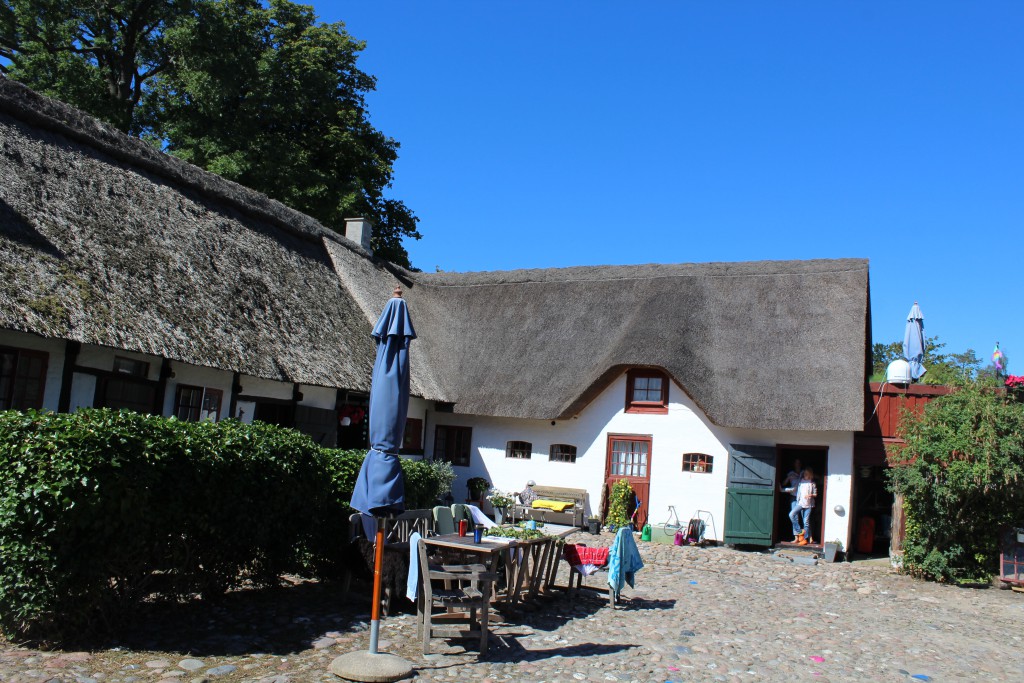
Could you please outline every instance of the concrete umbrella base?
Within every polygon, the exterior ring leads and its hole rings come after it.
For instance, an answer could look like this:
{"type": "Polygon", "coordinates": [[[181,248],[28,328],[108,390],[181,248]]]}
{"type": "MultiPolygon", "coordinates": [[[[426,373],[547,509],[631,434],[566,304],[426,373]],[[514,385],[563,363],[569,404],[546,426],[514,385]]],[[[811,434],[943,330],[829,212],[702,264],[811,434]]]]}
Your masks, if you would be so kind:
{"type": "Polygon", "coordinates": [[[329,668],[332,673],[347,680],[371,683],[389,683],[409,677],[412,673],[412,665],[400,656],[384,653],[372,653],[368,651],[358,651],[344,654],[334,659],[329,668]]]}

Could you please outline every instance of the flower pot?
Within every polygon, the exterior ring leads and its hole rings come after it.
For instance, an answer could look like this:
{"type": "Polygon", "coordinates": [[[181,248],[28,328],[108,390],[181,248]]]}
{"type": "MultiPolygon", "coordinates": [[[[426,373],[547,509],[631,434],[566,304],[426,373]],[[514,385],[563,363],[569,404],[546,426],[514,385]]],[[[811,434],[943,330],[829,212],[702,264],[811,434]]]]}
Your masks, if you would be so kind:
{"type": "Polygon", "coordinates": [[[836,556],[840,548],[840,544],[832,542],[825,542],[823,549],[823,556],[825,561],[830,562],[836,562],[836,556]]]}
{"type": "Polygon", "coordinates": [[[599,519],[589,519],[588,522],[588,529],[590,534],[596,535],[600,533],[601,528],[601,524],[599,519]]]}

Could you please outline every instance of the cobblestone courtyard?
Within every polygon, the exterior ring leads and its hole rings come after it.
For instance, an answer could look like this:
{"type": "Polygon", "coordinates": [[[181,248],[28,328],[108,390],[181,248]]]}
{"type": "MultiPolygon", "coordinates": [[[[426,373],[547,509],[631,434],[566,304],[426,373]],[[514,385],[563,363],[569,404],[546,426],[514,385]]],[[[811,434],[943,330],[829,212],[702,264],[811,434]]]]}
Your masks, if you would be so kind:
{"type": "MultiPolygon", "coordinates": [[[[418,681],[889,681],[1024,680],[1024,595],[1007,590],[957,588],[918,581],[894,573],[885,566],[856,563],[797,565],[764,554],[719,547],[698,548],[640,544],[646,566],[623,608],[611,610],[604,599],[589,591],[546,598],[511,613],[494,612],[490,656],[483,662],[456,642],[432,641],[434,655],[422,656],[413,615],[400,612],[382,624],[382,649],[401,655],[413,663],[418,681]]],[[[5,644],[0,652],[0,681],[13,683],[51,681],[143,683],[181,681],[288,683],[340,680],[327,671],[334,656],[367,647],[368,599],[362,585],[344,602],[331,586],[302,582],[289,587],[260,593],[235,592],[217,606],[193,605],[159,613],[122,643],[89,652],[42,652],[5,644]]],[[[595,538],[581,533],[574,540],[595,543],[595,538]]],[[[603,581],[600,573],[589,580],[595,587],[603,581]]],[[[564,567],[557,583],[566,583],[564,567]]]]}

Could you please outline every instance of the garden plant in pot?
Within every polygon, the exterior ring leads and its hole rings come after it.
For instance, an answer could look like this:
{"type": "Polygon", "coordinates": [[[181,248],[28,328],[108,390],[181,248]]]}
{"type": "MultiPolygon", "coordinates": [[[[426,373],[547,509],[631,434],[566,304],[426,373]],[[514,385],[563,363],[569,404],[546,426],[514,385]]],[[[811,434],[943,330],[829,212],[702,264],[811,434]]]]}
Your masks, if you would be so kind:
{"type": "Polygon", "coordinates": [[[479,505],[482,505],[485,493],[491,488],[490,482],[486,479],[482,477],[472,477],[467,482],[467,487],[469,494],[469,502],[479,505]]]}
{"type": "Polygon", "coordinates": [[[493,487],[488,494],[487,499],[491,504],[493,511],[494,521],[499,524],[503,523],[504,518],[507,515],[508,509],[514,502],[513,494],[501,491],[493,487]]]}
{"type": "Polygon", "coordinates": [[[843,547],[843,542],[837,539],[835,541],[824,543],[823,552],[824,560],[828,562],[835,562],[838,555],[842,553],[843,547]]]}
{"type": "Polygon", "coordinates": [[[631,523],[629,506],[634,496],[632,487],[627,479],[620,479],[613,484],[610,496],[607,515],[605,521],[610,531],[614,531],[631,523]]]}

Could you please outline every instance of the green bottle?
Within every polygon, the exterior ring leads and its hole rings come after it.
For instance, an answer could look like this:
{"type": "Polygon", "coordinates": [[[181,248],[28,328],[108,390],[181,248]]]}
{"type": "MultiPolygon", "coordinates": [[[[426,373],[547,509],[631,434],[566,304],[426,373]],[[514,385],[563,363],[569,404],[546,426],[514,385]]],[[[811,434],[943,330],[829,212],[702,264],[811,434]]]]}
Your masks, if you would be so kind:
{"type": "Polygon", "coordinates": [[[641,538],[642,541],[651,541],[652,535],[652,530],[651,525],[647,522],[642,529],[641,538]]]}

